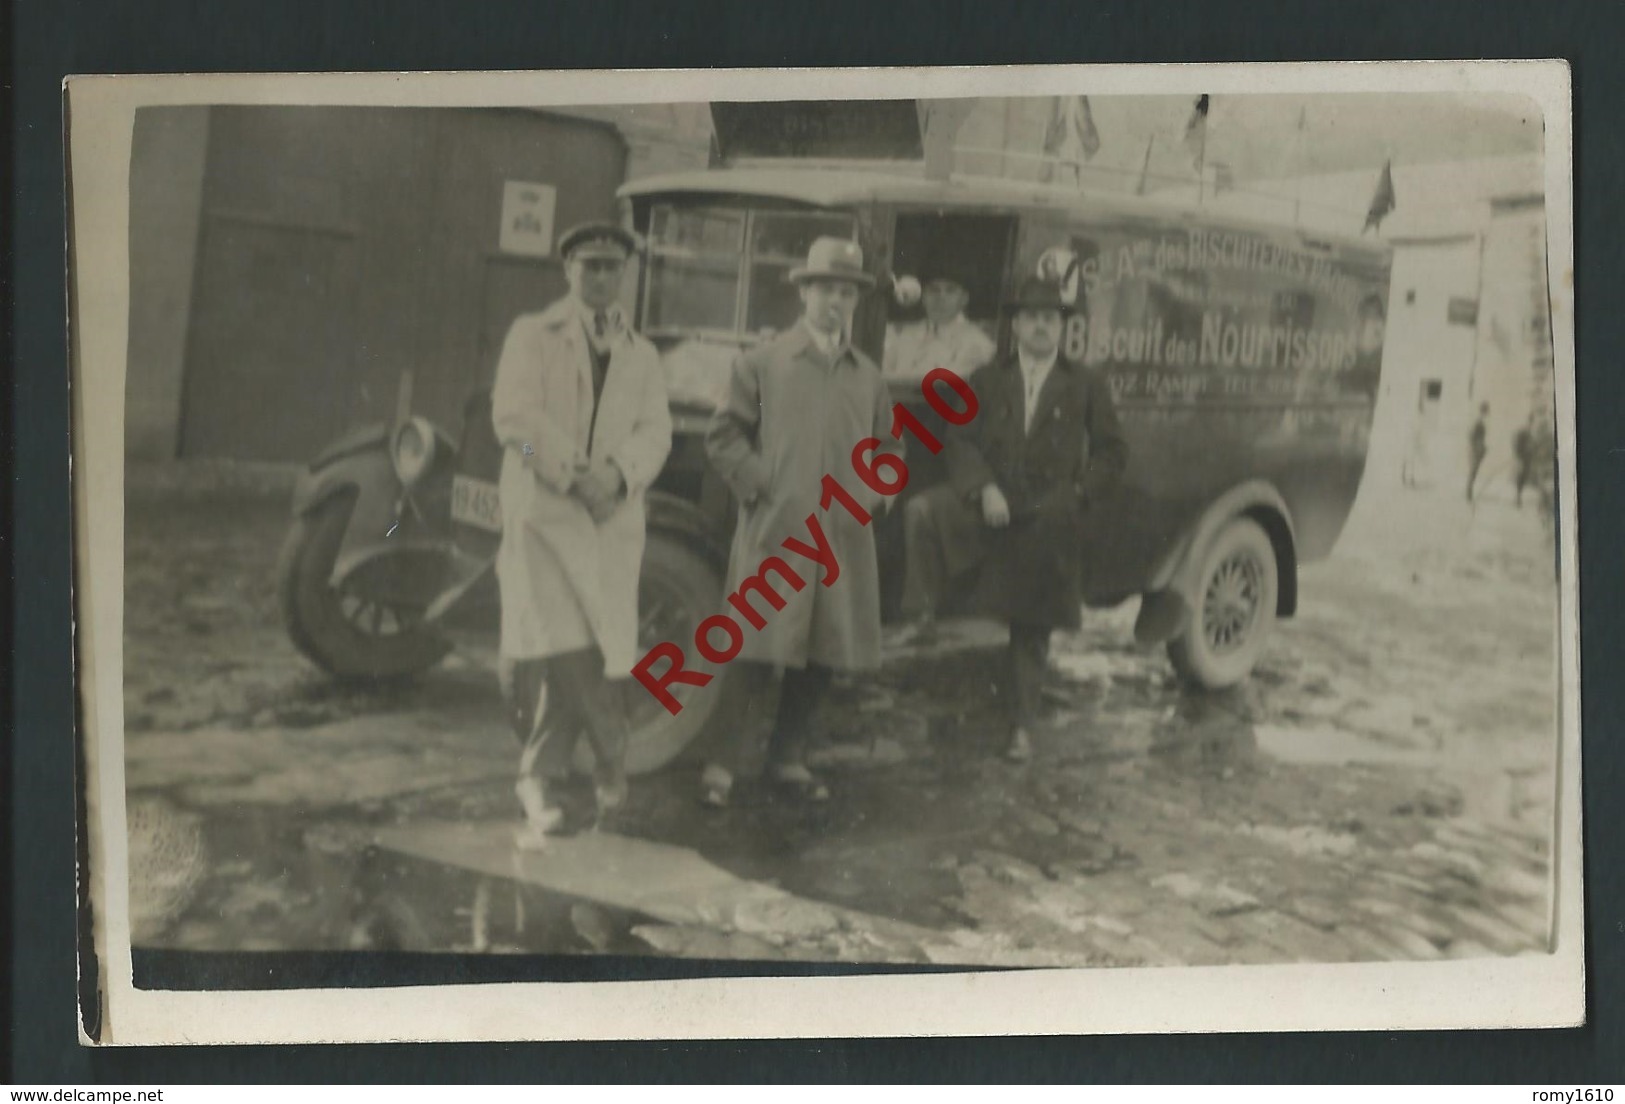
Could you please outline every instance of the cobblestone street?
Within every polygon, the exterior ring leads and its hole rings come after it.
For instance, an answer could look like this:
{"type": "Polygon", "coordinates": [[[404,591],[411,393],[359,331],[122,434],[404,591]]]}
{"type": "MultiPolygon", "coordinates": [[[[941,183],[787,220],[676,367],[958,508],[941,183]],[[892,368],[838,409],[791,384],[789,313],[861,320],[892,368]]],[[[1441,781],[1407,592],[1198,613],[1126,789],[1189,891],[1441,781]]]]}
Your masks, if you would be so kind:
{"type": "Polygon", "coordinates": [[[1087,614],[1083,631],[1055,640],[1049,716],[1029,765],[1000,761],[988,678],[1000,632],[970,623],[933,653],[893,653],[877,678],[840,682],[819,762],[835,793],[827,806],[790,805],[748,785],[728,811],[701,809],[691,763],[634,782],[631,803],[608,832],[567,841],[531,875],[500,876],[479,863],[514,822],[515,749],[498,704],[492,639],[468,638],[443,666],[409,686],[360,690],[333,684],[296,654],[277,620],[272,570],[288,517],[282,481],[131,468],[127,524],[125,697],[134,935],[139,946],[210,950],[366,948],[590,951],[720,958],[1007,964],[1107,965],[1362,961],[1503,955],[1546,950],[1553,804],[1555,588],[1547,542],[1534,513],[1493,495],[1474,508],[1425,493],[1358,506],[1334,559],[1302,570],[1298,616],[1281,624],[1253,680],[1230,694],[1194,695],[1178,689],[1164,655],[1132,646],[1133,606],[1087,614]],[[663,896],[592,874],[624,860],[709,891],[663,896]],[[445,846],[477,857],[458,865],[433,858],[445,846]]]}

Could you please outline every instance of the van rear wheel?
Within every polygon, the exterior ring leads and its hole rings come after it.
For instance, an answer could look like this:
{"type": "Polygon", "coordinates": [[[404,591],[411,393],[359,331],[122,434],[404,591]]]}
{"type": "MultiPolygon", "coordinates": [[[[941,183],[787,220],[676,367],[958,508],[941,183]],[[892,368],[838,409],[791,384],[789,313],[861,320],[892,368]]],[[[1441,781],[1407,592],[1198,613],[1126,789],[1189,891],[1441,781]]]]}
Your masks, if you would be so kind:
{"type": "Polygon", "coordinates": [[[1203,690],[1219,690],[1235,685],[1250,676],[1275,623],[1279,589],[1279,571],[1274,548],[1265,530],[1251,518],[1237,517],[1224,526],[1203,553],[1192,604],[1192,616],[1186,632],[1166,645],[1172,666],[1185,682],[1203,690]]]}

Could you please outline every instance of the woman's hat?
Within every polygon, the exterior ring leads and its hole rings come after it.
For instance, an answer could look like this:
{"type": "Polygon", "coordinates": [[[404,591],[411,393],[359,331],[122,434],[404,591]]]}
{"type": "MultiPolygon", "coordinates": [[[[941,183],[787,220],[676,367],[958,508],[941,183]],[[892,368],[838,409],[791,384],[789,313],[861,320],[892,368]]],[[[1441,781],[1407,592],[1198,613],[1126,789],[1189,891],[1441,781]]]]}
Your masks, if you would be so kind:
{"type": "Polygon", "coordinates": [[[834,237],[821,237],[814,241],[809,250],[805,265],[793,269],[789,274],[789,280],[798,284],[811,280],[824,279],[846,280],[864,287],[872,286],[875,278],[863,270],[863,253],[855,241],[834,237]]]}

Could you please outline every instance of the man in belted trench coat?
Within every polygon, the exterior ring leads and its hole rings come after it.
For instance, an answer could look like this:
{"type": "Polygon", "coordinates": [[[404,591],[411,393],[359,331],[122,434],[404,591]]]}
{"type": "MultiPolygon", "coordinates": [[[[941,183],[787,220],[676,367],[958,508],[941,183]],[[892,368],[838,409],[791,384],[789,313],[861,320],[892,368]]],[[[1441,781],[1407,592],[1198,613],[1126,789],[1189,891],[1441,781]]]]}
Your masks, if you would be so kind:
{"type": "Polygon", "coordinates": [[[499,489],[504,526],[495,566],[501,595],[501,657],[513,669],[512,722],[525,749],[518,792],[528,819],[521,846],[540,846],[543,833],[558,828],[563,813],[537,773],[538,758],[567,767],[577,740],[584,732],[594,752],[596,796],[600,814],[619,806],[627,796],[623,765],[628,727],[621,688],[609,680],[626,678],[636,657],[638,584],[645,539],[644,492],[659,474],[671,447],[671,425],[662,368],[654,346],[629,328],[617,303],[621,280],[636,240],[618,225],[592,224],[567,231],[558,243],[571,292],[543,312],[518,317],[509,332],[498,363],[492,395],[493,426],[504,453],[499,489]]]}
{"type": "Polygon", "coordinates": [[[1081,601],[1081,540],[1092,504],[1111,491],[1121,476],[1128,454],[1107,382],[1099,374],[1058,354],[1067,308],[1055,283],[1030,278],[1010,304],[1017,349],[974,373],[969,382],[980,403],[976,418],[949,437],[944,451],[949,481],[913,498],[904,512],[908,564],[903,611],[928,624],[946,586],[960,585],[971,576],[975,610],[1010,624],[1010,643],[1000,688],[1010,726],[1007,756],[1020,762],[1031,757],[1030,729],[1036,722],[1051,630],[1079,626],[1081,601]]]}
{"type": "MultiPolygon", "coordinates": [[[[877,668],[880,660],[879,577],[873,531],[838,504],[820,508],[821,480],[833,474],[861,507],[878,516],[884,499],[853,475],[851,452],[865,438],[881,437],[883,452],[901,453],[890,433],[891,404],[877,365],[850,343],[852,318],[861,290],[873,285],[856,242],[830,237],[813,242],[806,264],[790,272],[805,306],[802,318],[775,338],[739,356],[733,367],[728,395],[709,428],[706,441],[709,457],[741,505],[730,557],[727,588],[734,593],[761,570],[764,557],[780,556],[805,583],[796,591],[776,574],[761,573],[786,604],[778,610],[753,597],[762,625],[745,624],[739,660],[748,701],[765,695],[774,666],[785,668],[768,755],[771,779],[812,800],[827,798],[827,787],[808,770],[803,754],[834,672],[877,668]],[[817,523],[837,564],[838,574],[827,587],[828,570],[784,549],[786,537],[816,547],[809,519],[817,523]]],[[[726,762],[712,763],[703,777],[704,797],[711,804],[725,804],[744,748],[736,745],[726,762]]],[[[735,741],[742,746],[748,737],[742,722],[735,741]]]]}

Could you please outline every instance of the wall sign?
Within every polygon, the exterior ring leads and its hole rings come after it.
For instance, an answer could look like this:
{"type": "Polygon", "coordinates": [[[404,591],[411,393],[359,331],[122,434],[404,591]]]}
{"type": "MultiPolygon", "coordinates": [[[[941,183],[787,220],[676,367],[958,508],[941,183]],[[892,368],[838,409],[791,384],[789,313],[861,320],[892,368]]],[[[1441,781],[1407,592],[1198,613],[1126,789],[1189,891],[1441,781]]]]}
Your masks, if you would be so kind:
{"type": "Polygon", "coordinates": [[[550,256],[553,249],[556,188],[547,184],[512,180],[504,182],[499,248],[502,252],[530,256],[550,256]]]}
{"type": "Polygon", "coordinates": [[[740,157],[839,158],[917,160],[924,158],[922,124],[915,100],[839,100],[835,101],[712,102],[710,106],[718,152],[724,160],[740,157]]]}

